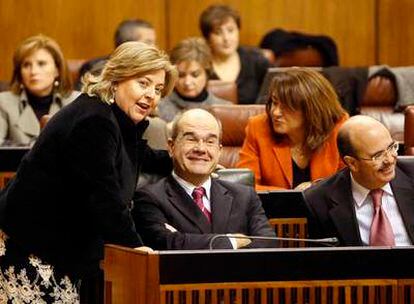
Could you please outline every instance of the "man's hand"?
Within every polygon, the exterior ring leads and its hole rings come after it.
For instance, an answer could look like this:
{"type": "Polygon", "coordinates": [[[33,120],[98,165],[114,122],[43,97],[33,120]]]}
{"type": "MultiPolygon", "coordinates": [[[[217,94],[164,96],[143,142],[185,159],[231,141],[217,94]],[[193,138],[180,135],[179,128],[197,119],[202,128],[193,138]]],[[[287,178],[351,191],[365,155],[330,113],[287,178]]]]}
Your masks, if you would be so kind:
{"type": "Polygon", "coordinates": [[[146,246],[142,246],[140,247],[136,247],[133,249],[140,251],[148,253],[152,253],[155,251],[151,248],[146,246]]]}
{"type": "Polygon", "coordinates": [[[249,245],[251,242],[251,241],[246,235],[239,233],[235,233],[237,234],[228,234],[228,237],[231,238],[233,237],[231,236],[235,236],[238,238],[233,238],[233,241],[234,239],[237,245],[237,248],[235,249],[239,249],[249,245]]]}
{"type": "Polygon", "coordinates": [[[169,223],[164,223],[165,228],[171,232],[177,232],[177,228],[176,230],[172,225],[167,224],[169,223]]]}

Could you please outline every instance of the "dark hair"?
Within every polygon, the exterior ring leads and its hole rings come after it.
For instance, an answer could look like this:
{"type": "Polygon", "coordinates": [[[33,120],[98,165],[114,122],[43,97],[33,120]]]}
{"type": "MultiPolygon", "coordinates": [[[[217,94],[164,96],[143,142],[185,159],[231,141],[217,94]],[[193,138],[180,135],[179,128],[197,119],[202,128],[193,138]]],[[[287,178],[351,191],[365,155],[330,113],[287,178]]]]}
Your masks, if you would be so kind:
{"type": "MultiPolygon", "coordinates": [[[[278,100],[289,109],[293,111],[302,111],[306,128],[306,134],[305,145],[312,151],[318,148],[327,138],[337,122],[347,114],[339,102],[336,92],[328,80],[315,70],[310,68],[301,68],[295,67],[293,68],[288,68],[282,72],[276,74],[272,80],[269,89],[269,93],[266,106],[266,110],[270,121],[272,120],[271,108],[274,100],[278,100]]],[[[281,137],[276,134],[277,138],[281,137]]]]}
{"type": "Polygon", "coordinates": [[[355,148],[353,146],[351,142],[350,131],[344,128],[340,128],[338,132],[337,139],[337,144],[338,150],[342,159],[346,156],[353,156],[353,158],[356,154],[355,148]]]}
{"type": "Polygon", "coordinates": [[[226,5],[211,5],[204,10],[200,16],[199,21],[199,26],[201,31],[204,38],[208,40],[210,34],[213,30],[214,26],[219,25],[226,21],[228,18],[232,18],[236,23],[239,30],[241,26],[240,16],[238,12],[230,7],[226,5]]]}
{"type": "Polygon", "coordinates": [[[153,29],[153,28],[152,24],[147,21],[140,19],[132,19],[128,20],[125,20],[120,23],[117,28],[115,33],[114,38],[115,47],[117,47],[123,43],[126,42],[135,40],[135,38],[133,34],[135,28],[146,28],[153,29]]]}
{"type": "Polygon", "coordinates": [[[42,34],[37,34],[39,35],[32,36],[24,40],[16,49],[13,56],[13,73],[11,83],[11,91],[16,94],[20,94],[22,81],[21,72],[21,66],[26,57],[28,57],[36,51],[42,49],[46,50],[53,58],[55,64],[58,71],[58,76],[56,80],[59,80],[59,85],[55,88],[55,92],[65,96],[69,95],[72,90],[71,81],[67,65],[62,52],[57,42],[53,39],[42,34]]]}

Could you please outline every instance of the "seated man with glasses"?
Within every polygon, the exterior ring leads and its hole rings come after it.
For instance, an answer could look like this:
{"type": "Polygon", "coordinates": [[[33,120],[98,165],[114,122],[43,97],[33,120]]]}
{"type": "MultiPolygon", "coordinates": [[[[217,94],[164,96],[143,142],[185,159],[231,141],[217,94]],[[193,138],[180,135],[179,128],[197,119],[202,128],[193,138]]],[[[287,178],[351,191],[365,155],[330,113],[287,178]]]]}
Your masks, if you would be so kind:
{"type": "Polygon", "coordinates": [[[414,168],[405,168],[397,159],[398,143],[393,141],[389,131],[378,121],[367,116],[358,115],[351,118],[343,124],[339,131],[337,139],[338,149],[344,162],[347,167],[329,178],[316,184],[305,192],[305,197],[312,216],[309,220],[309,233],[311,237],[337,237],[343,246],[399,246],[412,245],[414,238],[414,180],[404,172],[411,172],[414,168]]]}
{"type": "Polygon", "coordinates": [[[185,112],[174,120],[172,130],[172,135],[168,142],[169,153],[173,160],[174,168],[172,174],[156,183],[142,187],[137,192],[132,213],[136,228],[146,245],[158,250],[183,249],[196,249],[221,248],[236,249],[244,247],[273,247],[275,242],[252,240],[244,237],[244,235],[274,237],[275,233],[270,226],[266,217],[260,201],[253,187],[210,178],[210,174],[216,167],[222,147],[220,143],[222,131],[220,122],[210,113],[202,109],[192,109],[185,112]]]}

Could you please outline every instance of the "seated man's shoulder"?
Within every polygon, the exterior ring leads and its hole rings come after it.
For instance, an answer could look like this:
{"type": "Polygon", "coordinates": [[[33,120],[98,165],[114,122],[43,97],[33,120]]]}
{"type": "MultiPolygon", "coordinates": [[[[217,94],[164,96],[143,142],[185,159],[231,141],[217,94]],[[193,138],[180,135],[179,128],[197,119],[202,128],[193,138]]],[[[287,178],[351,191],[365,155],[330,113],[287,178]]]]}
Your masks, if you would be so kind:
{"type": "Polygon", "coordinates": [[[254,192],[254,188],[251,186],[246,185],[236,182],[222,180],[218,179],[214,179],[214,183],[215,182],[226,189],[232,193],[249,193],[254,192]]]}
{"type": "Polygon", "coordinates": [[[151,181],[142,186],[138,187],[136,191],[137,194],[146,194],[158,196],[162,195],[166,193],[166,185],[168,182],[168,178],[170,177],[163,177],[155,181],[151,181]]]}
{"type": "Polygon", "coordinates": [[[330,190],[335,188],[341,181],[345,176],[346,174],[346,169],[342,169],[342,170],[331,176],[324,179],[318,181],[314,183],[308,188],[304,191],[305,198],[310,199],[311,199],[315,197],[321,197],[325,196],[330,193],[330,190]]]}

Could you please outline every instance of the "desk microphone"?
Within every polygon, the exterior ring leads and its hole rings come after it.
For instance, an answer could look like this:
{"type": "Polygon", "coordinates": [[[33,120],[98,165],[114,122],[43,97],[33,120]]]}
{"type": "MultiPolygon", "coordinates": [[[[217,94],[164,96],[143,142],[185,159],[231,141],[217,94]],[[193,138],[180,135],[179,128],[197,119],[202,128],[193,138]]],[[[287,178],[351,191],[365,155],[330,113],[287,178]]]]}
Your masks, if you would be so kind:
{"type": "Polygon", "coordinates": [[[332,246],[332,247],[336,246],[340,243],[339,242],[338,238],[334,237],[327,238],[313,239],[292,238],[280,237],[258,236],[239,235],[225,234],[218,234],[214,236],[210,239],[209,245],[209,249],[212,250],[213,248],[213,244],[217,239],[224,238],[248,239],[257,240],[262,240],[285,241],[292,241],[299,242],[314,243],[326,246],[332,246]]]}

